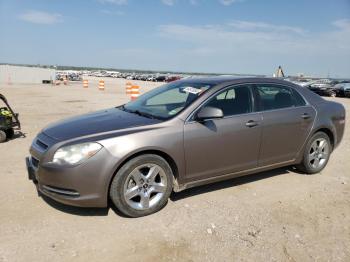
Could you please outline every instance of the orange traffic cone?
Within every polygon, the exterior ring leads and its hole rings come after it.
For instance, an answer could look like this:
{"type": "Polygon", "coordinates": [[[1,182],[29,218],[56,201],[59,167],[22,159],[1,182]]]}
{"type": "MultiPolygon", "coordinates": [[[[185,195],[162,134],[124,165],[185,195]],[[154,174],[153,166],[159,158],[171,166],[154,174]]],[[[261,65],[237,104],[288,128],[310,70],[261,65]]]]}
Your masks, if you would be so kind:
{"type": "Polygon", "coordinates": [[[127,95],[131,95],[132,87],[132,83],[131,82],[127,82],[126,85],[126,93],[127,95]]]}
{"type": "Polygon", "coordinates": [[[140,93],[140,87],[136,85],[134,85],[133,87],[132,85],[131,94],[131,99],[132,101],[137,99],[139,97],[140,93]]]}
{"type": "Polygon", "coordinates": [[[88,80],[83,80],[83,86],[84,88],[88,88],[88,80]]]}
{"type": "Polygon", "coordinates": [[[104,80],[100,80],[99,83],[99,89],[100,91],[104,91],[105,89],[105,84],[104,80]]]}

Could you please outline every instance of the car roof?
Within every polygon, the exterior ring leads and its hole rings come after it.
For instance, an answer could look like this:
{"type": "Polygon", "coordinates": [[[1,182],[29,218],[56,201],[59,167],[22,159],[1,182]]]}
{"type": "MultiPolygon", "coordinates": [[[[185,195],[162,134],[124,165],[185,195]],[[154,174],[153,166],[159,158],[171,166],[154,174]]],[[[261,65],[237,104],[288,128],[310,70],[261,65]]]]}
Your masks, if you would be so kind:
{"type": "Polygon", "coordinates": [[[255,77],[249,76],[245,77],[227,76],[215,76],[211,77],[200,77],[186,78],[179,81],[182,81],[188,83],[204,83],[214,85],[225,84],[246,83],[252,82],[257,83],[268,83],[285,84],[294,85],[293,83],[277,78],[259,77],[255,77]]]}

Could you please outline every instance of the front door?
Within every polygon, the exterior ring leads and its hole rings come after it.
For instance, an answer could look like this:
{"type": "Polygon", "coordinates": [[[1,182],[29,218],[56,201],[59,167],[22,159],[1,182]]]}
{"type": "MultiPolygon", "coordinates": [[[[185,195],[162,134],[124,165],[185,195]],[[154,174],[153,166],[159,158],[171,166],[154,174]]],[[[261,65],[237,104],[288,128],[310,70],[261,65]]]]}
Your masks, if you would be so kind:
{"type": "Polygon", "coordinates": [[[251,89],[248,85],[241,85],[227,88],[216,95],[203,105],[219,108],[224,112],[224,118],[209,120],[203,122],[193,121],[187,122],[184,127],[184,143],[186,163],[186,180],[188,181],[213,177],[257,167],[258,156],[259,152],[261,133],[262,114],[253,112],[251,89]]]}

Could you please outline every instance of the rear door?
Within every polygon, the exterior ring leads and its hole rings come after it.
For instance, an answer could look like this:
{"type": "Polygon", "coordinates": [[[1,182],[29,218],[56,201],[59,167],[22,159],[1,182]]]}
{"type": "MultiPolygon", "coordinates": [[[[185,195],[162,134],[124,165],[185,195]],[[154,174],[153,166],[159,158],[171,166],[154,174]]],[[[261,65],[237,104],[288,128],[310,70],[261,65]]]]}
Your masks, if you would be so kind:
{"type": "Polygon", "coordinates": [[[255,87],[255,92],[259,106],[258,106],[263,115],[262,135],[261,146],[259,157],[259,167],[294,160],[304,144],[312,126],[316,113],[314,109],[309,105],[297,91],[292,88],[285,86],[273,84],[257,84],[255,87]]]}
{"type": "Polygon", "coordinates": [[[252,111],[252,95],[250,87],[245,85],[227,88],[215,95],[206,103],[202,106],[209,106],[219,108],[224,112],[224,118],[208,120],[203,122],[198,122],[194,120],[188,121],[184,127],[184,142],[186,165],[187,181],[202,179],[213,177],[257,167],[258,156],[260,144],[262,113],[252,111]]]}

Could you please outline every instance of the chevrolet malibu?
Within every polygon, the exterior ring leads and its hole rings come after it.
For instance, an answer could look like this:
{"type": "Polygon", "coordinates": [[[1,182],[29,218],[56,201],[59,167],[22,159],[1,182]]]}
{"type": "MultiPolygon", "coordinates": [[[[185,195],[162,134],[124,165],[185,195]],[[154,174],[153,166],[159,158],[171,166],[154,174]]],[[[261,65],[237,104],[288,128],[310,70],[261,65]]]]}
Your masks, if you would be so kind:
{"type": "Polygon", "coordinates": [[[34,139],[26,162],[30,180],[34,181],[39,192],[57,201],[71,205],[87,207],[107,207],[109,200],[126,216],[137,217],[152,214],[165,206],[172,191],[178,192],[196,186],[286,166],[293,165],[303,173],[310,174],[318,173],[326,166],[332,152],[339,144],[343,136],[345,121],[345,110],[341,104],[325,100],[307,89],[283,80],[263,78],[243,78],[216,77],[188,79],[177,81],[159,87],[124,105],[68,119],[48,126],[34,139]]]}

